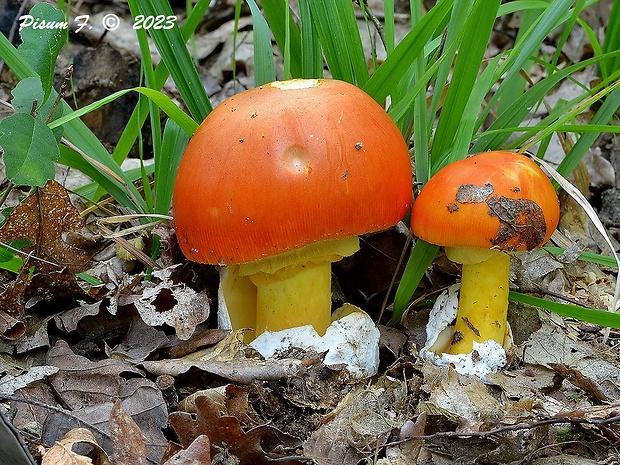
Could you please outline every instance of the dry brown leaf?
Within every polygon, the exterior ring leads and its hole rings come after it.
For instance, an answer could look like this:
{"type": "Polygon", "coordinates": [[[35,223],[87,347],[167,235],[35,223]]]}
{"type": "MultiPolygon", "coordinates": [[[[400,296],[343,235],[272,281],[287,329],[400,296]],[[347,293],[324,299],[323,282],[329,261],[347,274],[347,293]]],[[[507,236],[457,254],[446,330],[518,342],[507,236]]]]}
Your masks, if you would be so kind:
{"type": "Polygon", "coordinates": [[[414,436],[423,436],[426,425],[426,414],[423,413],[418,415],[415,421],[407,420],[400,429],[397,440],[395,445],[388,446],[385,453],[386,457],[378,460],[376,465],[413,465],[417,463],[422,463],[417,461],[424,444],[423,440],[414,440],[408,439],[414,436]]]}
{"type": "Polygon", "coordinates": [[[66,342],[60,340],[49,351],[47,357],[48,365],[57,367],[61,370],[50,378],[54,388],[66,406],[73,410],[79,409],[102,403],[110,402],[111,399],[119,396],[123,381],[119,374],[125,372],[140,376],[143,372],[122,361],[110,359],[95,362],[79,355],[74,354],[66,342]]]}
{"type": "Polygon", "coordinates": [[[208,437],[204,435],[200,435],[190,444],[188,448],[180,451],[166,461],[163,465],[211,465],[210,443],[208,437]]]}
{"type": "Polygon", "coordinates": [[[344,465],[354,465],[368,456],[368,452],[364,450],[371,443],[373,448],[383,446],[394,428],[400,428],[403,424],[407,415],[407,410],[405,406],[407,387],[405,383],[400,381],[390,382],[382,377],[379,382],[369,387],[352,391],[341,401],[334,411],[327,415],[323,425],[311,434],[310,438],[304,443],[304,455],[311,457],[318,465],[326,465],[334,463],[340,463],[344,465]]]}
{"type": "Polygon", "coordinates": [[[159,326],[166,324],[174,328],[179,339],[186,340],[190,338],[198,324],[203,322],[208,318],[210,311],[210,301],[205,291],[197,292],[182,283],[174,283],[171,278],[172,268],[152,272],[153,276],[160,280],[159,284],[151,285],[143,290],[141,296],[133,302],[144,322],[152,326],[159,326]]]}
{"type": "Polygon", "coordinates": [[[114,404],[110,417],[110,437],[112,441],[113,456],[115,465],[145,465],[148,463],[146,458],[147,456],[146,439],[138,426],[132,418],[122,407],[121,403],[118,399],[114,404]]]}
{"type": "Polygon", "coordinates": [[[57,327],[66,331],[71,332],[76,330],[81,319],[88,316],[97,316],[101,310],[102,302],[98,301],[93,303],[87,303],[82,301],[78,301],[79,305],[60,314],[54,317],[54,321],[57,327]]]}
{"type": "Polygon", "coordinates": [[[144,323],[140,317],[136,316],[132,320],[129,330],[121,343],[112,349],[106,347],[106,354],[111,358],[124,360],[131,363],[138,363],[143,361],[159,348],[168,343],[168,338],[165,333],[161,330],[156,329],[144,323]]]}
{"type": "Polygon", "coordinates": [[[88,465],[93,464],[91,458],[78,454],[72,450],[73,446],[79,443],[87,443],[92,447],[97,459],[97,465],[113,465],[104,450],[98,444],[94,436],[89,430],[82,428],[77,428],[68,432],[63,439],[59,441],[51,448],[47,451],[43,457],[41,465],[88,465]]]}
{"type": "Polygon", "coordinates": [[[13,284],[0,295],[0,308],[11,309],[12,314],[21,316],[26,301],[30,296],[35,295],[50,298],[64,296],[80,296],[84,294],[75,277],[75,273],[87,270],[90,264],[90,258],[85,251],[66,242],[64,238],[68,233],[77,231],[84,226],[81,216],[71,202],[66,189],[54,180],[50,180],[43,188],[37,189],[12,210],[0,231],[0,242],[24,244],[20,249],[34,257],[25,261],[19,276],[13,284]]]}
{"type": "Polygon", "coordinates": [[[229,330],[221,329],[215,329],[199,327],[193,334],[191,338],[185,341],[180,340],[176,336],[172,336],[167,344],[162,349],[168,358],[178,358],[183,357],[194,352],[199,348],[216,345],[225,338],[230,332],[229,330]]]}
{"type": "Polygon", "coordinates": [[[61,370],[49,379],[57,396],[65,406],[72,410],[71,416],[55,413],[48,416],[44,424],[42,436],[46,441],[53,441],[65,431],[85,423],[97,429],[97,440],[109,452],[112,448],[108,434],[110,417],[113,405],[112,399],[120,398],[124,410],[131,416],[147,439],[147,455],[151,461],[159,461],[167,444],[161,428],[166,428],[168,411],[161,390],[150,380],[140,377],[144,373],[121,360],[103,360],[95,362],[73,353],[64,341],[60,341],[49,351],[48,362],[61,370]]]}
{"type": "Polygon", "coordinates": [[[495,426],[504,414],[498,400],[493,397],[487,387],[479,378],[460,375],[452,369],[447,367],[439,367],[426,362],[423,368],[424,378],[428,383],[425,389],[429,395],[428,401],[424,403],[424,412],[440,412],[453,421],[458,422],[460,431],[477,431],[483,424],[495,426]]]}
{"type": "Polygon", "coordinates": [[[20,338],[25,332],[26,328],[25,324],[21,321],[0,310],[0,335],[4,338],[10,340],[16,340],[20,338]]]}
{"type": "Polygon", "coordinates": [[[211,456],[215,456],[219,451],[224,449],[239,459],[240,463],[245,464],[261,465],[273,463],[281,463],[296,464],[305,462],[305,460],[290,453],[295,447],[299,445],[298,441],[269,425],[264,425],[252,428],[246,432],[241,428],[239,419],[231,416],[222,416],[213,402],[205,397],[200,397],[195,400],[197,411],[196,416],[183,412],[174,412],[169,417],[170,424],[176,432],[183,447],[187,448],[199,435],[207,435],[211,444],[211,456]]]}

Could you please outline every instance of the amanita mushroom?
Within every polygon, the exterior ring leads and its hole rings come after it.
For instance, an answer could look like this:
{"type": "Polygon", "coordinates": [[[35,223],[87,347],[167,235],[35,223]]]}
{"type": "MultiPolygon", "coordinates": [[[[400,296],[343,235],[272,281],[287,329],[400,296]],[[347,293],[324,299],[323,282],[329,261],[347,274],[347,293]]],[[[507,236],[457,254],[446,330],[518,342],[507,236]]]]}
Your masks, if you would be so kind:
{"type": "Polygon", "coordinates": [[[448,259],[463,265],[458,310],[453,331],[447,342],[432,348],[436,352],[446,352],[452,354],[466,354],[472,351],[473,342],[495,341],[502,346],[507,332],[506,316],[508,303],[510,259],[508,252],[534,249],[548,241],[559,221],[559,202],[553,186],[545,174],[534,161],[523,155],[509,152],[496,151],[479,154],[451,164],[436,173],[422,189],[412,208],[411,225],[414,235],[428,242],[444,247],[448,259]]]}
{"type": "Polygon", "coordinates": [[[403,218],[410,206],[412,191],[412,174],[407,146],[397,127],[379,104],[355,86],[337,80],[298,79],[271,83],[243,92],[224,101],[206,118],[190,141],[179,167],[174,189],[173,210],[176,232],[182,252],[191,260],[202,263],[229,266],[221,284],[233,329],[254,328],[257,334],[310,324],[322,335],[331,322],[331,263],[352,254],[359,248],[357,235],[389,228],[403,218]]]}

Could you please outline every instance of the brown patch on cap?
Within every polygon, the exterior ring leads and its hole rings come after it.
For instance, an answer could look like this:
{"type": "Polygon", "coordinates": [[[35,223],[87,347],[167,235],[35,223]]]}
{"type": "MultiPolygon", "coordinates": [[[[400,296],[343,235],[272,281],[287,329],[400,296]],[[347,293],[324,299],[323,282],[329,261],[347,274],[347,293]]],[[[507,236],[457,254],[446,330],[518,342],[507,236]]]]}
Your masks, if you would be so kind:
{"type": "Polygon", "coordinates": [[[544,215],[542,210],[538,204],[530,200],[522,199],[513,199],[492,195],[485,201],[489,207],[489,215],[498,217],[500,221],[500,227],[496,236],[490,241],[503,250],[515,250],[525,245],[527,250],[531,250],[539,246],[544,240],[546,233],[546,224],[544,215]]]}
{"type": "Polygon", "coordinates": [[[480,203],[485,202],[488,197],[494,192],[494,188],[492,184],[486,182],[482,187],[478,187],[472,184],[464,184],[460,186],[457,192],[456,197],[456,201],[460,203],[480,203]]]}

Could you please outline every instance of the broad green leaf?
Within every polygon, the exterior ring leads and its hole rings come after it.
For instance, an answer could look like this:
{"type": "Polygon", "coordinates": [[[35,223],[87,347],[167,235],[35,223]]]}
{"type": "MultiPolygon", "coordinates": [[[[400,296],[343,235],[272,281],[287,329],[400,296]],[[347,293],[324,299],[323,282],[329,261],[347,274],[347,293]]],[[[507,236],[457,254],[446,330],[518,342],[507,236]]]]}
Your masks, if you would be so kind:
{"type": "Polygon", "coordinates": [[[34,106],[35,111],[42,104],[44,97],[44,92],[40,78],[36,76],[21,80],[11,92],[13,96],[11,103],[15,111],[19,113],[31,114],[34,106]]]}
{"type": "Polygon", "coordinates": [[[4,151],[3,159],[6,171],[6,175],[15,185],[44,186],[47,181],[55,176],[55,167],[54,163],[59,157],[59,150],[57,142],[50,128],[43,122],[26,113],[17,113],[0,121],[0,144],[4,151]]]}
{"type": "Polygon", "coordinates": [[[58,54],[66,42],[68,35],[68,29],[62,26],[66,24],[64,13],[44,1],[34,6],[20,23],[20,33],[22,42],[17,51],[30,65],[35,72],[40,76],[44,92],[44,101],[48,98],[52,88],[54,76],[54,70],[58,54]]]}
{"type": "MultiPolygon", "coordinates": [[[[46,122],[52,110],[55,102],[53,99],[49,99],[42,105],[44,94],[40,78],[37,76],[26,78],[20,81],[12,91],[13,98],[11,102],[16,112],[30,114],[34,106],[35,108],[35,117],[46,122]]],[[[54,111],[51,119],[52,121],[62,116],[63,112],[63,107],[59,104],[54,111]]],[[[57,142],[59,142],[62,135],[62,128],[54,128],[53,132],[57,142]]]]}
{"type": "Polygon", "coordinates": [[[22,267],[24,262],[22,258],[14,252],[0,245],[0,268],[11,272],[17,274],[22,267]]]}
{"type": "MultiPolygon", "coordinates": [[[[99,173],[112,185],[119,179],[127,184],[126,192],[116,191],[115,199],[124,206],[139,211],[144,211],[144,202],[135,186],[131,185],[118,165],[98,139],[80,119],[74,119],[63,126],[65,138],[69,141],[83,153],[88,155],[92,162],[88,161],[80,155],[71,150],[68,151],[81,157],[83,162],[91,165],[91,171],[96,172],[99,164],[114,174],[111,176],[103,172],[99,173]]],[[[17,51],[4,35],[0,33],[0,55],[19,79],[36,76],[35,72],[17,51]]],[[[65,112],[69,113],[73,110],[63,100],[61,104],[65,112]]],[[[53,90],[51,95],[55,98],[56,94],[53,90]]],[[[85,173],[87,171],[79,170],[85,173]]]]}

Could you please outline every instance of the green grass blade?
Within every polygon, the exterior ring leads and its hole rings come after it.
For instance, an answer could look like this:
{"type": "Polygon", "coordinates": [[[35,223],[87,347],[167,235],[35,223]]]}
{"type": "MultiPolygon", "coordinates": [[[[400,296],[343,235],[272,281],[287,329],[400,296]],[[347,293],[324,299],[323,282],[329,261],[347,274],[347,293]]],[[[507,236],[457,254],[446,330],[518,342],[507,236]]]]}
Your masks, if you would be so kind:
{"type": "Polygon", "coordinates": [[[356,18],[352,2],[348,0],[332,0],[328,1],[309,1],[310,8],[317,30],[327,63],[333,77],[345,81],[356,84],[361,87],[365,84],[369,76],[356,18]]]}
{"type": "Polygon", "coordinates": [[[189,135],[193,134],[197,128],[197,123],[177,106],[170,98],[162,93],[146,87],[136,87],[118,91],[104,98],[70,113],[49,123],[49,127],[53,129],[62,125],[66,127],[67,123],[75,121],[80,117],[103,106],[128,93],[133,91],[138,92],[146,96],[153,101],[189,135]]]}
{"type": "MultiPolygon", "coordinates": [[[[441,102],[445,95],[444,91],[447,87],[448,79],[452,71],[458,49],[461,42],[465,22],[470,15],[474,0],[467,0],[465,1],[459,1],[454,3],[446,26],[442,34],[444,43],[442,49],[438,51],[442,56],[443,60],[438,70],[433,86],[437,91],[433,93],[428,114],[436,116],[441,102]]],[[[433,126],[430,126],[426,136],[430,144],[433,126]]],[[[429,159],[428,177],[430,177],[431,171],[431,164],[429,159]]]]}
{"type": "MultiPolygon", "coordinates": [[[[394,50],[396,44],[395,39],[395,5],[394,0],[384,0],[384,30],[385,44],[387,56],[394,50]]],[[[416,4],[419,8],[421,2],[414,0],[411,3],[412,9],[416,4]]]]}
{"type": "MultiPolygon", "coordinates": [[[[148,108],[144,107],[136,107],[133,112],[113,152],[113,158],[119,166],[125,159],[133,146],[148,115],[148,108]]],[[[198,0],[182,27],[181,32],[184,40],[187,41],[193,34],[203,17],[211,1],[212,0],[198,0]]],[[[154,71],[155,85],[148,85],[155,90],[160,90],[164,85],[169,75],[169,73],[163,62],[160,62],[154,71]]]]}
{"type": "Polygon", "coordinates": [[[393,310],[393,315],[391,319],[392,324],[396,323],[400,320],[410,301],[410,300],[422,279],[426,271],[436,256],[440,247],[420,240],[417,240],[413,248],[397,290],[395,296],[393,310]]]}
{"type": "MultiPolygon", "coordinates": [[[[518,29],[516,41],[522,40],[524,35],[533,24],[544,10],[544,6],[542,9],[530,9],[521,11],[519,16],[520,20],[520,24],[518,29]]],[[[526,82],[524,79],[517,82],[511,87],[505,89],[503,98],[500,101],[496,112],[499,114],[503,113],[508,105],[519,97],[524,91],[526,86],[526,82]]],[[[529,61],[524,64],[524,68],[528,74],[533,63],[529,61]]]]}
{"type": "MultiPolygon", "coordinates": [[[[608,26],[605,31],[605,36],[603,44],[603,53],[610,53],[620,49],[620,1],[614,1],[608,21],[608,26]]],[[[620,69],[620,56],[616,56],[605,60],[600,64],[600,73],[603,78],[607,78],[614,70],[620,69]]]]}
{"type": "Polygon", "coordinates": [[[411,30],[396,47],[392,53],[368,80],[362,88],[378,102],[383,102],[387,96],[397,91],[397,87],[401,76],[405,75],[412,64],[411,57],[418,57],[424,50],[425,46],[444,21],[452,5],[455,0],[442,0],[431,9],[411,30]]]}
{"type": "Polygon", "coordinates": [[[295,26],[295,22],[287,5],[286,0],[262,0],[261,6],[272,33],[277,45],[285,56],[284,49],[289,49],[288,59],[285,59],[285,65],[290,69],[291,77],[301,77],[303,73],[301,35],[299,29],[295,26]],[[287,36],[289,40],[286,40],[287,36]]]}
{"type": "MultiPolygon", "coordinates": [[[[614,257],[602,255],[584,251],[579,255],[578,259],[580,260],[589,262],[608,267],[617,269],[618,265],[614,257]]],[[[559,255],[565,252],[565,249],[559,247],[555,247],[548,246],[542,248],[554,255],[559,255]]]]}
{"type": "MultiPolygon", "coordinates": [[[[151,36],[161,56],[163,61],[174,81],[185,104],[196,121],[202,121],[212,109],[210,102],[190,55],[185,44],[185,39],[175,21],[171,29],[150,29],[151,36]]],[[[174,13],[169,3],[152,0],[128,0],[134,18],[139,14],[155,17],[159,15],[174,17],[174,13]]]]}
{"type": "MultiPolygon", "coordinates": [[[[64,145],[60,145],[60,152],[59,163],[79,171],[84,174],[97,183],[92,189],[84,190],[78,189],[78,192],[88,198],[92,199],[96,191],[96,185],[100,186],[111,196],[124,206],[131,208],[136,211],[146,212],[147,208],[137,191],[132,192],[130,179],[122,171],[120,176],[116,172],[112,176],[107,174],[104,170],[88,161],[78,153],[64,145]],[[121,176],[124,181],[120,182],[116,178],[121,176]],[[135,206],[140,205],[140,210],[135,206]]],[[[81,148],[85,145],[81,143],[81,148]]]]}
{"type": "MultiPolygon", "coordinates": [[[[557,170],[562,176],[567,177],[575,168],[579,162],[598,138],[599,133],[595,132],[589,132],[583,134],[577,141],[563,160],[558,167],[557,170]]],[[[608,123],[620,107],[620,80],[614,84],[615,89],[606,97],[601,106],[591,120],[591,124],[598,125],[608,123]]]]}
{"type": "Polygon", "coordinates": [[[301,77],[308,78],[319,78],[323,77],[323,56],[319,36],[312,15],[309,3],[314,0],[299,0],[299,17],[301,40],[301,77]]]}
{"type": "MultiPolygon", "coordinates": [[[[468,147],[458,144],[461,149],[458,153],[455,149],[455,137],[459,132],[461,121],[469,103],[473,88],[476,82],[501,0],[477,0],[464,26],[465,30],[454,67],[451,81],[437,126],[431,152],[432,174],[446,164],[437,161],[445,159],[445,154],[449,154],[448,163],[466,157],[468,147]]],[[[479,104],[474,108],[480,108],[479,104]]]]}
{"type": "Polygon", "coordinates": [[[271,40],[271,35],[268,24],[259,9],[254,0],[246,0],[247,4],[249,5],[253,20],[254,61],[254,74],[255,86],[259,86],[275,80],[276,78],[271,40]]]}
{"type": "MultiPolygon", "coordinates": [[[[431,168],[429,161],[429,123],[426,94],[426,84],[423,91],[418,92],[414,100],[413,113],[413,128],[414,156],[416,171],[415,175],[417,182],[426,183],[430,177],[431,168]]],[[[413,67],[413,82],[429,82],[424,77],[426,61],[423,52],[414,58],[413,67]]],[[[418,24],[423,18],[421,1],[411,1],[410,6],[411,18],[412,24],[418,24]]],[[[393,35],[389,40],[386,33],[386,41],[389,45],[393,40],[393,35]]],[[[403,101],[402,96],[398,101],[403,101]]],[[[392,14],[391,21],[394,19],[392,14]]]]}
{"type": "Polygon", "coordinates": [[[539,308],[545,309],[563,316],[598,325],[616,328],[620,328],[620,313],[598,310],[567,304],[550,301],[545,299],[528,295],[513,291],[509,291],[509,299],[518,302],[530,305],[539,308]]]}
{"type": "Polygon", "coordinates": [[[547,4],[544,10],[522,37],[522,39],[517,41],[513,49],[509,55],[502,69],[498,72],[498,76],[505,73],[504,77],[499,87],[489,102],[488,106],[489,110],[497,101],[502,99],[504,95],[509,95],[509,89],[516,85],[519,86],[519,80],[523,79],[520,75],[521,70],[526,67],[527,62],[533,57],[537,56],[540,46],[548,35],[558,27],[566,16],[570,17],[573,0],[556,0],[547,4]]]}
{"type": "Polygon", "coordinates": [[[170,208],[175,178],[178,167],[184,151],[189,141],[189,137],[174,121],[169,119],[166,124],[163,135],[161,151],[158,157],[155,158],[155,175],[154,179],[155,191],[155,213],[164,214],[168,214],[170,208]]]}
{"type": "MultiPolygon", "coordinates": [[[[534,107],[537,104],[558,84],[564,79],[576,72],[587,67],[596,64],[601,58],[595,57],[570,66],[565,69],[552,74],[538,82],[515,100],[492,122],[487,131],[480,135],[475,142],[471,151],[473,153],[479,153],[491,149],[496,149],[501,148],[511,134],[507,132],[500,132],[509,127],[517,127],[524,120],[534,107]]],[[[484,115],[482,115],[477,122],[477,126],[481,126],[484,115]]]]}

